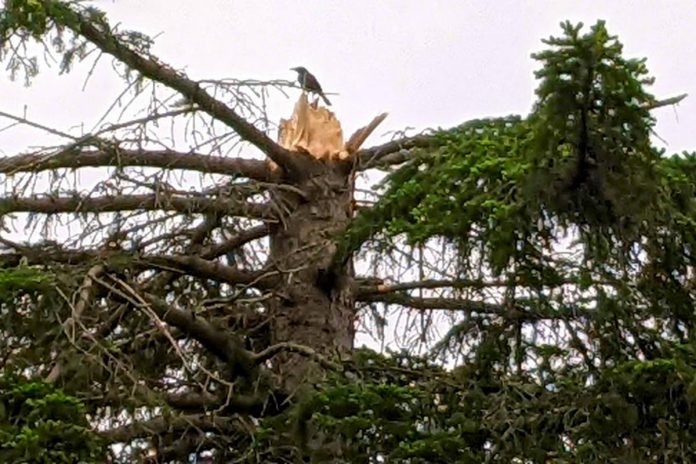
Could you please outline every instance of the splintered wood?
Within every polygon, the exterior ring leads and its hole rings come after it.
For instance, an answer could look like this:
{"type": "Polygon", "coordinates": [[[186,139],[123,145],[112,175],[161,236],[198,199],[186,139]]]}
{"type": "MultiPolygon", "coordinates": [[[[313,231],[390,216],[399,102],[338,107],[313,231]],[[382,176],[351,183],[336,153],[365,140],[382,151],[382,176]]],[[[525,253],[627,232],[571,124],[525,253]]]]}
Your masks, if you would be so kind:
{"type": "Polygon", "coordinates": [[[310,104],[304,92],[295,105],[291,120],[280,119],[279,144],[285,148],[294,151],[306,152],[317,159],[328,161],[340,161],[349,160],[369,135],[388,114],[382,114],[376,118],[367,126],[359,130],[349,139],[348,143],[344,143],[342,128],[334,114],[326,108],[310,104]]]}
{"type": "Polygon", "coordinates": [[[327,160],[346,159],[349,155],[344,148],[343,135],[341,125],[332,112],[325,108],[311,106],[308,101],[307,95],[303,93],[295,105],[294,111],[291,119],[280,121],[279,143],[284,147],[293,151],[303,151],[310,154],[318,159],[327,160]]]}

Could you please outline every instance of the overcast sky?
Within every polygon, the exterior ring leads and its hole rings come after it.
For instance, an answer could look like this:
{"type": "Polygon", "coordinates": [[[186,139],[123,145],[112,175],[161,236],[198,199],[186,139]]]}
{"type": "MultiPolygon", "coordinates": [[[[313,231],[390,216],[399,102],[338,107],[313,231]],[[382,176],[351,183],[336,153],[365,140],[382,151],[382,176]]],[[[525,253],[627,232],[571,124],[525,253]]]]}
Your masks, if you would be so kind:
{"type": "MultiPolygon", "coordinates": [[[[326,91],[340,94],[330,98],[347,135],[382,111],[389,111],[389,117],[367,144],[377,144],[387,131],[453,126],[470,118],[528,113],[533,100],[535,63],[529,54],[544,47],[540,39],[560,33],[559,22],[566,19],[591,25],[598,19],[606,19],[610,33],[618,34],[629,57],[648,57],[648,68],[657,79],[653,92],[661,98],[686,92],[691,95],[676,109],[659,109],[658,135],[666,141],[670,152],[696,148],[693,132],[696,125],[696,0],[590,1],[509,1],[423,1],[360,1],[122,0],[100,0],[93,3],[107,11],[112,22],[157,37],[154,52],[177,68],[184,68],[193,79],[214,78],[295,79],[290,67],[304,65],[317,76],[326,91]]],[[[21,81],[12,83],[4,76],[0,81],[0,110],[19,113],[26,104],[30,118],[64,129],[81,122],[93,125],[122,88],[107,59],[103,61],[83,92],[86,64],[67,76],[58,77],[55,69],[44,72],[28,90],[21,81]]],[[[0,132],[0,150],[7,155],[37,140],[37,131],[28,130],[8,136],[0,132]]],[[[290,114],[293,101],[280,97],[271,103],[271,114],[278,117],[290,114]]]]}
{"type": "MultiPolygon", "coordinates": [[[[372,145],[385,141],[389,131],[453,126],[473,118],[528,113],[534,98],[536,64],[529,55],[544,48],[540,39],[559,34],[561,20],[582,21],[588,26],[604,18],[611,33],[619,35],[628,57],[648,57],[648,68],[657,80],[651,92],[661,98],[689,92],[690,96],[677,108],[657,109],[657,134],[666,142],[669,153],[696,149],[696,0],[584,1],[571,0],[389,1],[355,0],[351,1],[131,0],[97,1],[93,3],[107,12],[112,23],[158,37],[153,53],[195,79],[231,78],[269,80],[296,78],[290,67],[303,65],[315,74],[331,97],[333,108],[348,135],[384,110],[390,115],[365,145],[372,145]]],[[[29,119],[79,135],[80,122],[89,131],[124,87],[112,70],[110,60],[103,60],[83,91],[84,78],[91,64],[83,64],[67,76],[58,76],[56,68],[43,71],[31,87],[25,88],[22,81],[12,82],[4,74],[0,79],[0,110],[16,114],[26,113],[29,119]]],[[[0,132],[0,154],[10,155],[47,142],[48,137],[34,129],[23,128],[0,132]]],[[[299,89],[286,98],[278,95],[269,104],[272,118],[289,117],[299,89]]],[[[0,118],[0,129],[7,124],[0,118]]]]}

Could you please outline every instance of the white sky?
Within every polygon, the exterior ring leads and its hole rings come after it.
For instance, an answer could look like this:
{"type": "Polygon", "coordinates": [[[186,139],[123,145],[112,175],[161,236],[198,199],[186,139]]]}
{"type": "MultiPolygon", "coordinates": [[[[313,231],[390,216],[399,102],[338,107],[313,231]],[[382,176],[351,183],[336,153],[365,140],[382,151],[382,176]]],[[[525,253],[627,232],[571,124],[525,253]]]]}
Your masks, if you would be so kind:
{"type": "MultiPolygon", "coordinates": [[[[304,65],[317,76],[326,91],[340,94],[332,97],[336,113],[348,135],[384,110],[391,114],[367,144],[376,144],[387,131],[452,126],[471,118],[529,112],[533,99],[535,62],[528,55],[543,48],[540,39],[560,33],[560,20],[583,21],[588,26],[604,18],[611,33],[618,34],[629,57],[648,56],[648,67],[657,80],[652,92],[662,98],[686,92],[690,95],[675,112],[672,108],[658,110],[658,135],[668,142],[669,153],[696,148],[691,134],[696,123],[696,0],[570,1],[551,0],[539,1],[421,1],[337,1],[317,0],[277,1],[203,0],[99,0],[93,3],[108,12],[111,22],[158,37],[153,51],[176,68],[184,68],[192,78],[212,78],[295,79],[290,67],[304,65]]],[[[84,121],[89,130],[122,88],[111,69],[109,60],[103,60],[83,93],[82,88],[87,64],[60,78],[54,70],[45,70],[30,89],[24,89],[22,81],[12,83],[4,76],[0,77],[0,110],[21,113],[25,104],[32,119],[64,129],[84,121]]],[[[29,130],[6,137],[0,132],[0,153],[11,154],[37,140],[38,132],[29,130]]],[[[295,94],[290,101],[281,97],[271,103],[271,115],[279,117],[290,115],[295,94]]]]}
{"type": "MultiPolygon", "coordinates": [[[[365,145],[380,144],[387,132],[414,128],[414,132],[433,127],[449,127],[473,118],[528,113],[534,98],[536,64],[529,55],[544,48],[540,39],[559,34],[561,20],[583,21],[587,27],[604,18],[611,33],[619,35],[628,57],[648,57],[648,68],[657,80],[651,91],[661,99],[686,92],[691,95],[675,110],[669,107],[658,110],[657,134],[666,141],[669,154],[696,148],[696,0],[611,0],[459,1],[411,0],[367,1],[290,0],[260,1],[221,0],[100,0],[93,3],[106,11],[112,23],[121,22],[123,27],[157,36],[154,53],[176,68],[184,68],[193,79],[237,78],[267,80],[296,78],[290,67],[303,65],[315,74],[330,97],[347,136],[384,110],[390,115],[365,145]]],[[[45,68],[29,89],[0,73],[0,111],[26,115],[32,120],[80,135],[78,125],[83,122],[89,131],[123,88],[108,59],[102,61],[83,92],[83,82],[90,63],[79,66],[71,74],[62,76],[45,68]]],[[[46,142],[45,135],[31,128],[0,132],[0,155],[11,155],[46,142]]],[[[290,115],[299,89],[287,99],[280,97],[269,103],[273,120],[290,115]]],[[[0,117],[0,128],[7,125],[0,117]]]]}

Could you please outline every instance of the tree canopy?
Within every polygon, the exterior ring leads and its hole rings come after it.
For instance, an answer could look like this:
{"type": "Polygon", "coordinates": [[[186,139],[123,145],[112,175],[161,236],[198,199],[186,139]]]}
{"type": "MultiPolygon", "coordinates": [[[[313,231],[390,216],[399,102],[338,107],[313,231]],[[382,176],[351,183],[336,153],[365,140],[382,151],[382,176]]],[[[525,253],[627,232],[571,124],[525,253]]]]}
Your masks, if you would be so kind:
{"type": "Polygon", "coordinates": [[[354,151],[345,159],[323,161],[275,142],[259,101],[294,85],[284,81],[193,80],[152,56],[149,37],[113,26],[102,12],[81,2],[50,0],[7,0],[0,16],[1,57],[13,78],[33,79],[39,71],[37,56],[47,50],[60,58],[60,72],[70,72],[75,61],[113,59],[126,90],[92,132],[77,134],[3,113],[17,122],[62,137],[65,143],[1,157],[0,240],[0,458],[9,462],[100,462],[593,463],[687,463],[696,460],[696,424],[691,406],[696,397],[696,355],[693,344],[696,158],[694,153],[669,154],[653,145],[654,108],[678,102],[682,97],[663,100],[652,95],[646,60],[624,57],[622,45],[601,20],[587,30],[580,24],[562,23],[560,35],[544,40],[544,50],[533,55],[538,63],[536,101],[529,114],[476,120],[354,151]],[[411,349],[379,353],[353,345],[356,327],[364,326],[379,336],[387,319],[398,319],[411,349]],[[376,201],[356,201],[355,178],[365,172],[382,172],[383,180],[371,189],[376,201]],[[98,182],[87,189],[73,173],[100,167],[98,182]],[[31,240],[9,239],[10,227],[38,230],[31,240]]]}

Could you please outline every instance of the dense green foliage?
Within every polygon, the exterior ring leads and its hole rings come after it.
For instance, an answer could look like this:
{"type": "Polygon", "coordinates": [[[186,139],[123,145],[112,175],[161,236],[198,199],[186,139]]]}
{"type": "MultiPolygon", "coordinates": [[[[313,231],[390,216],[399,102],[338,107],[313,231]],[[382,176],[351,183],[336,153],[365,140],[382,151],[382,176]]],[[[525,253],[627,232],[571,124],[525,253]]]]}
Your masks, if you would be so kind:
{"type": "MultiPolygon", "coordinates": [[[[0,375],[0,462],[15,463],[76,463],[103,462],[103,449],[88,420],[85,409],[78,399],[52,386],[17,373],[21,371],[31,371],[30,365],[41,360],[41,349],[32,356],[21,357],[24,363],[16,365],[4,365],[0,375]]],[[[1,346],[4,353],[12,352],[17,340],[35,337],[35,333],[47,333],[55,323],[50,311],[36,312],[38,308],[30,303],[34,299],[50,300],[54,295],[55,280],[51,275],[34,267],[21,265],[15,268],[0,270],[0,312],[4,327],[14,335],[14,340],[3,340],[1,346]],[[33,321],[36,316],[37,323],[28,325],[26,320],[33,321]]]]}
{"type": "MultiPolygon", "coordinates": [[[[447,402],[446,413],[436,413],[432,383],[400,384],[419,407],[381,440],[374,437],[371,443],[387,444],[378,451],[400,462],[692,462],[696,453],[692,406],[694,399],[694,250],[696,243],[695,154],[667,156],[649,142],[655,121],[648,112],[655,100],[644,88],[650,84],[644,60],[624,59],[621,45],[600,22],[583,35],[580,27],[563,23],[564,37],[547,39],[548,49],[533,56],[540,61],[538,100],[529,116],[473,121],[452,130],[440,132],[435,143],[388,176],[382,184],[385,193],[375,209],[359,217],[347,238],[347,250],[369,236],[387,252],[402,242],[418,245],[437,238],[457,249],[459,278],[468,282],[503,277],[509,283],[499,297],[510,310],[497,319],[475,311],[452,328],[434,352],[468,359],[448,380],[433,381],[443,390],[448,381],[457,384],[447,402]],[[404,451],[419,448],[435,453],[420,460],[404,451]],[[454,417],[464,418],[465,428],[450,423],[454,417]]],[[[333,393],[367,406],[335,422],[316,421],[348,436],[352,421],[365,421],[376,391],[389,390],[389,398],[400,398],[398,383],[393,378],[383,383],[354,386],[333,393]]]]}
{"type": "Polygon", "coordinates": [[[31,381],[18,375],[6,374],[0,377],[0,461],[7,463],[43,463],[47,464],[62,463],[92,463],[104,462],[103,450],[98,438],[93,432],[85,414],[84,408],[77,399],[45,383],[31,381]]]}
{"type": "Polygon", "coordinates": [[[568,229],[577,230],[588,248],[586,257],[605,260],[612,250],[626,252],[637,242],[673,220],[675,214],[682,216],[693,211],[693,204],[672,202],[675,190],[688,187],[694,156],[667,158],[649,142],[654,121],[648,110],[655,99],[643,89],[653,81],[646,76],[645,60],[629,60],[622,57],[622,46],[599,22],[588,34],[580,35],[580,26],[563,25],[565,37],[547,39],[550,49],[533,55],[542,64],[535,108],[527,118],[513,117],[468,122],[457,128],[439,133],[436,144],[391,174],[383,183],[387,188],[380,204],[355,226],[356,244],[383,227],[389,236],[405,234],[412,243],[419,243],[435,236],[443,237],[459,245],[462,257],[468,259],[475,248],[485,247],[487,263],[498,273],[515,260],[533,258],[535,247],[548,245],[568,229]]]}
{"type": "MultiPolygon", "coordinates": [[[[76,463],[103,462],[103,449],[88,420],[85,409],[79,400],[52,386],[18,373],[31,371],[31,366],[40,361],[45,354],[40,350],[21,359],[25,362],[13,365],[3,362],[3,368],[0,372],[0,462],[17,463],[76,463]]],[[[52,274],[21,263],[18,267],[0,270],[0,312],[3,327],[14,335],[13,339],[4,339],[0,344],[4,353],[12,352],[18,340],[36,337],[35,333],[46,333],[56,324],[55,315],[44,306],[45,311],[39,311],[32,301],[49,300],[55,296],[56,281],[52,274]]]]}
{"type": "Polygon", "coordinates": [[[656,359],[644,362],[630,361],[599,372],[591,385],[585,385],[583,373],[573,368],[560,373],[550,368],[552,361],[564,355],[550,346],[541,357],[537,374],[544,377],[543,383],[528,374],[494,377],[467,367],[446,371],[427,361],[402,353],[386,358],[365,352],[358,353],[354,364],[347,374],[334,376],[306,403],[300,405],[282,422],[277,418],[266,423],[259,436],[259,447],[267,452],[247,462],[274,462],[273,450],[286,450],[297,445],[298,432],[278,434],[279,430],[292,430],[299,417],[311,416],[305,438],[313,462],[371,463],[376,462],[407,463],[479,463],[483,462],[578,463],[628,463],[651,462],[688,463],[696,459],[696,449],[691,445],[696,429],[692,406],[696,398],[696,358],[691,348],[677,348],[669,359],[656,359]]]}

